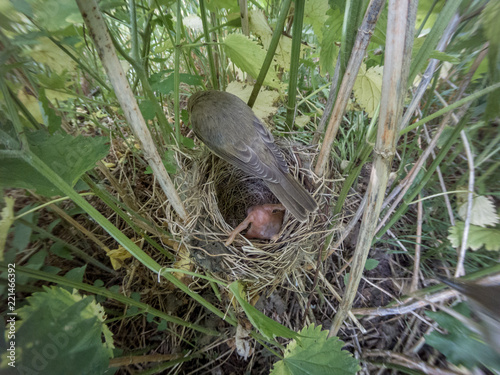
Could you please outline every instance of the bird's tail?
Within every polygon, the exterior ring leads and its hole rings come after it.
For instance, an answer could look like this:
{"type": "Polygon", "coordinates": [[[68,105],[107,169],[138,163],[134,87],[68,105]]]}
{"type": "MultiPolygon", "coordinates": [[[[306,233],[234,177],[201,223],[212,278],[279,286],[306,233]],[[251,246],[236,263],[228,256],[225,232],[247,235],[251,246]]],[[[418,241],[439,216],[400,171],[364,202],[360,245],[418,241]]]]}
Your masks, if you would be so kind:
{"type": "Polygon", "coordinates": [[[313,212],[318,208],[317,203],[305,189],[290,173],[286,174],[283,174],[280,183],[266,183],[269,188],[278,199],[292,214],[296,218],[300,221],[303,222],[307,220],[308,213],[313,212]]]}

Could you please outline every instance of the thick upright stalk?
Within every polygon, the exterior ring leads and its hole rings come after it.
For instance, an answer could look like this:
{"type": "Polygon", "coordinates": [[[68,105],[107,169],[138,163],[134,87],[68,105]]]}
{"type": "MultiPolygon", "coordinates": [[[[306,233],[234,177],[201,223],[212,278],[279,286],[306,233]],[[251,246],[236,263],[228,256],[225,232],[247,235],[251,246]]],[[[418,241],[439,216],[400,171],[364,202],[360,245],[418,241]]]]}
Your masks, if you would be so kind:
{"type": "Polygon", "coordinates": [[[396,144],[399,135],[398,128],[401,117],[408,73],[405,60],[410,58],[412,45],[409,41],[413,39],[414,25],[416,13],[416,7],[411,6],[411,0],[402,1],[390,0],[389,5],[387,36],[387,42],[381,98],[379,124],[377,139],[374,151],[375,155],[374,162],[367,193],[367,202],[353,259],[348,286],[340,307],[335,316],[330,331],[329,336],[336,335],[352,306],[371,245],[388,181],[392,160],[395,154],[396,144]]]}
{"type": "Polygon", "coordinates": [[[371,0],[364,18],[357,35],[353,50],[346,69],[346,73],[343,78],[341,85],[338,91],[342,95],[338,95],[325,135],[324,141],[315,168],[315,173],[319,176],[323,175],[327,163],[329,158],[330,152],[342,119],[347,104],[355,82],[356,77],[364,57],[378,18],[385,2],[384,0],[371,0]]]}
{"type": "Polygon", "coordinates": [[[90,34],[96,46],[100,58],[115,91],[118,100],[123,110],[125,116],[135,135],[141,143],[146,158],[167,197],[175,210],[181,219],[187,220],[187,213],[165,168],[141,113],[137,102],[133,94],[117,56],[110,36],[102,15],[95,0],[77,0],[78,6],[85,22],[90,31],[90,34]]]}
{"type": "Polygon", "coordinates": [[[291,61],[290,67],[288,91],[288,99],[286,120],[285,127],[287,131],[292,131],[295,111],[296,95],[298,77],[298,73],[300,57],[300,52],[302,36],[302,29],[304,13],[305,0],[295,0],[295,10],[293,23],[292,36],[291,61]]]}

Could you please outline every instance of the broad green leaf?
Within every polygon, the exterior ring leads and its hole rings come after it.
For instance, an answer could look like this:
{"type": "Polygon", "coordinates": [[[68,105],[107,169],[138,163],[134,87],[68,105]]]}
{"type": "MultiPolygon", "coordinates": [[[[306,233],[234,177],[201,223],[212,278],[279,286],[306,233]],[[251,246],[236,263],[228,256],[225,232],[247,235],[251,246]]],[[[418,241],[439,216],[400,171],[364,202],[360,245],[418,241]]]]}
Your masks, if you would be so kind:
{"type": "Polygon", "coordinates": [[[268,317],[246,301],[243,295],[243,286],[237,280],[229,285],[229,289],[245,312],[248,318],[254,327],[259,330],[260,333],[268,339],[272,340],[276,337],[297,338],[299,335],[295,332],[268,317]]]}
{"type": "Polygon", "coordinates": [[[52,70],[61,75],[65,70],[72,71],[75,69],[76,65],[75,61],[73,60],[48,38],[40,38],[37,43],[28,53],[35,61],[48,67],[52,70]]]}
{"type": "MultiPolygon", "coordinates": [[[[482,364],[492,368],[500,369],[500,356],[486,343],[459,320],[444,312],[439,311],[437,312],[426,311],[426,315],[435,320],[441,328],[446,330],[448,334],[443,334],[436,330],[425,336],[426,343],[439,351],[445,355],[449,361],[456,365],[463,365],[470,369],[482,364]]],[[[467,305],[463,303],[456,306],[454,310],[467,317],[471,316],[467,305]]]]}
{"type": "MultiPolygon", "coordinates": [[[[273,105],[279,98],[279,93],[275,91],[266,90],[262,87],[254,105],[252,109],[257,117],[262,120],[266,119],[277,112],[277,107],[273,105]]],[[[237,96],[245,102],[247,102],[250,97],[251,93],[253,89],[253,85],[246,85],[240,82],[232,81],[227,87],[226,91],[233,94],[237,96]]]]}
{"type": "Polygon", "coordinates": [[[322,31],[323,37],[321,44],[320,55],[320,71],[322,75],[328,74],[333,75],[336,61],[340,49],[336,43],[340,42],[342,35],[342,28],[343,16],[339,9],[332,9],[327,12],[328,18],[322,31]]]}
{"type": "Polygon", "coordinates": [[[103,307],[95,303],[92,297],[83,297],[75,292],[71,293],[62,288],[44,286],[44,292],[36,292],[26,299],[27,304],[17,310],[20,321],[16,322],[17,328],[16,336],[19,371],[23,373],[32,373],[34,369],[43,369],[43,373],[58,374],[64,375],[74,373],[113,374],[116,370],[108,368],[113,346],[112,335],[104,322],[105,317],[103,307]]]}
{"type": "MultiPolygon", "coordinates": [[[[31,151],[44,161],[48,166],[56,172],[69,184],[74,186],[83,173],[94,167],[95,163],[107,155],[109,147],[105,144],[109,141],[106,137],[86,137],[80,136],[74,137],[68,134],[57,133],[51,136],[44,131],[28,132],[27,136],[31,151]]],[[[59,191],[42,175],[23,159],[7,158],[0,161],[0,187],[15,187],[35,190],[40,194],[45,196],[62,195],[59,191]]]]}
{"type": "Polygon", "coordinates": [[[317,36],[319,43],[321,43],[323,35],[323,27],[327,21],[328,17],[327,13],[330,8],[327,0],[306,0],[304,10],[304,25],[311,25],[316,36],[317,36]]]}
{"type": "Polygon", "coordinates": [[[14,221],[14,213],[13,209],[15,200],[7,196],[4,196],[5,205],[2,210],[0,214],[1,217],[0,222],[0,261],[4,261],[4,257],[5,245],[9,231],[11,226],[14,221]]]}
{"type": "Polygon", "coordinates": [[[36,22],[50,32],[61,30],[75,23],[84,23],[75,0],[26,0],[31,6],[36,22]]]}
{"type": "MultiPolygon", "coordinates": [[[[271,42],[273,31],[269,25],[263,12],[259,10],[249,10],[249,27],[250,31],[260,37],[263,45],[266,50],[267,51],[271,42]]],[[[285,35],[281,35],[280,40],[276,49],[274,57],[275,60],[278,65],[285,70],[288,71],[290,66],[291,52],[292,39],[285,35]]],[[[304,54],[306,48],[301,48],[301,58],[304,54]]]]}
{"type": "Polygon", "coordinates": [[[430,57],[430,58],[435,59],[446,62],[449,62],[453,64],[457,64],[460,63],[460,59],[456,56],[435,50],[431,52],[430,57]]]}
{"type": "Polygon", "coordinates": [[[366,66],[362,64],[355,82],[353,89],[354,97],[355,95],[357,101],[363,109],[368,113],[369,117],[373,117],[380,102],[381,95],[383,67],[377,66],[372,67],[366,70],[366,66]]]}
{"type": "Polygon", "coordinates": [[[155,110],[155,105],[149,100],[142,100],[139,105],[139,109],[140,109],[142,115],[146,121],[154,119],[156,115],[155,110]]]}
{"type": "Polygon", "coordinates": [[[271,375],[303,375],[307,374],[322,375],[352,375],[361,369],[358,360],[355,359],[350,352],[341,349],[345,344],[336,337],[328,338],[328,331],[321,330],[321,326],[311,325],[300,331],[300,339],[296,339],[290,342],[285,349],[284,358],[274,364],[271,375]]]}
{"type": "MultiPolygon", "coordinates": [[[[500,251],[500,229],[496,228],[485,228],[473,225],[470,225],[467,243],[467,247],[475,251],[484,246],[487,251],[500,251]]],[[[461,245],[464,227],[464,222],[458,221],[455,226],[450,227],[448,238],[454,248],[459,248],[461,245]]]]}
{"type": "MultiPolygon", "coordinates": [[[[493,226],[499,223],[499,218],[496,212],[495,206],[493,202],[485,196],[481,196],[474,194],[472,201],[472,207],[470,215],[471,224],[482,227],[489,226],[493,226]]],[[[458,214],[464,221],[467,213],[468,197],[468,193],[457,193],[458,214]]]]}
{"type": "MultiPolygon", "coordinates": [[[[230,34],[225,38],[224,43],[225,50],[228,56],[235,65],[253,77],[257,77],[264,61],[266,53],[265,50],[254,41],[243,35],[239,34],[230,34]]],[[[264,81],[265,85],[275,88],[280,88],[280,82],[272,66],[271,66],[264,81]]]]}

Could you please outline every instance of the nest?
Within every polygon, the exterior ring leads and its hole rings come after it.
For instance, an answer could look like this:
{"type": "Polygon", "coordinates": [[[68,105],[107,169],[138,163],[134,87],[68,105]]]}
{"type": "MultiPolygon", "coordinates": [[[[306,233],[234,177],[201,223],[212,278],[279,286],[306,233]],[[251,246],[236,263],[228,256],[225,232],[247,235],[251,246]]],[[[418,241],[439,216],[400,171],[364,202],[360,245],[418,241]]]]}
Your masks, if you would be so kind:
{"type": "Polygon", "coordinates": [[[315,213],[309,215],[309,221],[301,223],[286,211],[278,240],[249,240],[240,234],[230,246],[223,245],[232,230],[245,219],[247,210],[251,206],[279,202],[260,179],[253,178],[213,154],[203,147],[197,155],[183,155],[180,161],[183,172],[175,180],[189,215],[189,222],[183,226],[170,219],[171,232],[180,235],[191,256],[198,265],[216,277],[227,282],[238,280],[246,282],[249,289],[256,291],[268,287],[269,293],[282,283],[288,275],[303,266],[306,258],[316,259],[326,237],[337,229],[330,220],[329,208],[331,204],[332,192],[325,180],[313,181],[311,164],[316,154],[316,148],[282,141],[277,142],[286,158],[291,172],[311,193],[320,207],[315,213]]]}

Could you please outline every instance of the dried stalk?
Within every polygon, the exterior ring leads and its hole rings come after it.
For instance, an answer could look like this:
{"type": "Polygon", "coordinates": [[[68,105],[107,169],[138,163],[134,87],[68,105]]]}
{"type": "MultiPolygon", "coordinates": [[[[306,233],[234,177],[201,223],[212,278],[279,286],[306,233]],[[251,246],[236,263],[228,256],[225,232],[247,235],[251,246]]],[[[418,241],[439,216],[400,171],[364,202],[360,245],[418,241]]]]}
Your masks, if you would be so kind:
{"type": "Polygon", "coordinates": [[[351,269],[350,278],[345,295],[338,311],[333,320],[329,336],[336,335],[353,303],[371,245],[389,177],[392,160],[395,154],[396,143],[399,133],[399,127],[403,106],[409,69],[408,64],[410,59],[416,14],[416,2],[390,0],[389,5],[387,35],[387,43],[381,96],[379,125],[377,139],[374,151],[375,156],[367,194],[367,202],[351,269]]]}
{"type": "Polygon", "coordinates": [[[364,18],[357,35],[355,43],[340,87],[338,91],[339,93],[326,131],[324,140],[316,165],[314,172],[319,176],[323,175],[326,165],[329,159],[330,151],[334,141],[341,122],[356,79],[357,74],[361,65],[377,21],[384,4],[385,0],[371,0],[364,18]]]}
{"type": "Polygon", "coordinates": [[[78,6],[85,22],[90,31],[90,34],[96,46],[100,58],[110,80],[118,100],[126,118],[134,133],[140,142],[146,158],[167,197],[175,210],[181,219],[186,220],[187,214],[182,202],[165,168],[141,113],[137,102],[131,90],[125,74],[116,54],[113,44],[102,15],[95,0],[77,0],[78,6]]]}

